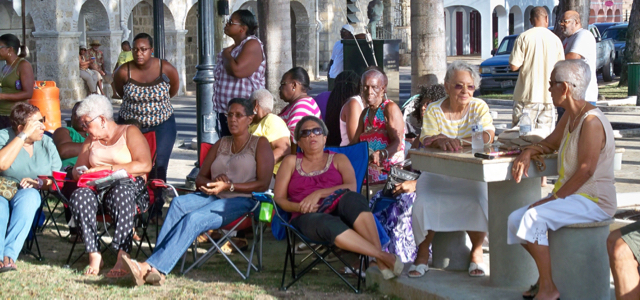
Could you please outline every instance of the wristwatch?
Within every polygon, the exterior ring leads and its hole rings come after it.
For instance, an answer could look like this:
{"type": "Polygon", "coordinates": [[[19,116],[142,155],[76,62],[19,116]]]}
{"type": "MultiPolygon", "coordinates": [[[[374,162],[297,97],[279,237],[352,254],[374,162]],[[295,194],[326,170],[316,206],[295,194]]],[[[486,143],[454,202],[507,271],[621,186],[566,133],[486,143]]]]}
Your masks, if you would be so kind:
{"type": "Polygon", "coordinates": [[[231,185],[229,189],[230,192],[234,192],[235,188],[234,189],[234,185],[232,182],[231,185]]]}
{"type": "Polygon", "coordinates": [[[15,136],[21,139],[24,141],[26,141],[27,135],[26,133],[22,132],[21,132],[17,135],[15,136]]]}

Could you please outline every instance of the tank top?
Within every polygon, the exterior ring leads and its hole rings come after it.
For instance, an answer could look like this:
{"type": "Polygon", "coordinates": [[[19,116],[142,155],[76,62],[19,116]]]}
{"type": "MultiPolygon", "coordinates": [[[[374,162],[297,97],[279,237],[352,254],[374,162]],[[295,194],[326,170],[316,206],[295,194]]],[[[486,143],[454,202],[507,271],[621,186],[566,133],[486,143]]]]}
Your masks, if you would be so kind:
{"type": "Polygon", "coordinates": [[[126,133],[130,125],[126,125],[120,137],[115,144],[109,146],[101,144],[99,140],[92,141],[89,150],[89,168],[100,166],[110,166],[130,163],[132,160],[131,154],[126,142],[126,133]]]}
{"type": "MultiPolygon", "coordinates": [[[[19,58],[14,62],[14,66],[9,65],[5,65],[0,72],[0,93],[11,94],[17,93],[22,91],[23,87],[21,85],[20,77],[18,71],[18,67],[21,62],[25,60],[24,58],[19,58]]],[[[20,101],[14,101],[0,100],[0,115],[5,116],[9,116],[11,112],[12,107],[16,104],[20,102],[26,103],[28,99],[20,101]]]]}
{"type": "MultiPolygon", "coordinates": [[[[296,157],[295,170],[292,174],[287,191],[290,202],[299,203],[306,197],[316,190],[343,185],[343,179],[341,174],[335,167],[333,163],[334,152],[326,150],[324,152],[329,154],[324,169],[307,173],[302,168],[303,153],[297,153],[296,157]]],[[[302,213],[292,212],[292,218],[298,217],[302,213]]]]}
{"type": "MultiPolygon", "coordinates": [[[[345,146],[349,144],[350,142],[349,137],[348,139],[347,126],[346,121],[342,121],[341,117],[339,119],[340,124],[340,128],[341,140],[340,146],[345,146]]],[[[359,104],[361,112],[363,109],[364,111],[364,107],[361,96],[358,95],[353,97],[344,104],[340,111],[340,117],[345,106],[348,105],[351,101],[355,101],[359,104]]]]}
{"type": "Polygon", "coordinates": [[[570,122],[568,122],[564,130],[564,137],[561,142],[558,155],[558,168],[559,178],[554,187],[553,192],[557,192],[575,173],[579,169],[578,156],[578,146],[583,123],[587,116],[592,115],[596,116],[602,124],[605,132],[605,144],[600,153],[594,174],[574,193],[581,195],[598,204],[599,207],[609,215],[613,216],[616,212],[617,204],[614,175],[614,166],[615,144],[613,131],[610,123],[606,117],[598,108],[591,110],[584,114],[573,132],[569,132],[569,128],[570,122]]]}
{"type": "MultiPolygon", "coordinates": [[[[72,127],[65,127],[69,132],[70,137],[73,143],[83,143],[85,140],[85,136],[84,136],[79,133],[72,127]]],[[[63,171],[66,167],[75,165],[75,164],[77,160],[77,155],[76,157],[72,157],[68,158],[62,160],[62,169],[63,171]]]]}
{"type": "Polygon", "coordinates": [[[127,63],[128,79],[123,88],[123,101],[119,115],[123,120],[132,119],[136,119],[145,128],[159,125],[170,118],[173,113],[173,108],[170,102],[170,80],[162,71],[162,60],[159,60],[160,68],[160,74],[153,82],[147,83],[141,83],[131,78],[130,67],[130,63],[127,63]]]}
{"type": "MultiPolygon", "coordinates": [[[[251,135],[246,145],[235,154],[232,152],[233,138],[232,136],[223,137],[217,151],[216,157],[210,167],[212,180],[219,175],[225,174],[232,183],[243,183],[257,181],[257,170],[256,153],[259,137],[251,135]]],[[[247,197],[251,197],[253,195],[235,192],[225,191],[216,195],[220,198],[247,197]]],[[[255,191],[258,192],[265,192],[263,191],[255,191]]]]}

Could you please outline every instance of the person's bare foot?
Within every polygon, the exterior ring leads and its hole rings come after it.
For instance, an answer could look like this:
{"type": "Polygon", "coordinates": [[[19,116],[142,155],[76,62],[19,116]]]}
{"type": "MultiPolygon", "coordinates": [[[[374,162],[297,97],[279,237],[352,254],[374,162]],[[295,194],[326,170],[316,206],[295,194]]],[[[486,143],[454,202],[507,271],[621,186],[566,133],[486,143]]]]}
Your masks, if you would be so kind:
{"type": "MultiPolygon", "coordinates": [[[[471,254],[471,262],[475,263],[479,265],[484,263],[483,253],[481,247],[478,247],[478,250],[474,250],[471,254]]],[[[483,271],[479,269],[476,269],[469,272],[470,275],[484,275],[483,271]]]]}
{"type": "Polygon", "coordinates": [[[124,267],[123,256],[126,256],[128,259],[130,255],[122,250],[119,250],[117,259],[116,263],[112,269],[106,274],[106,277],[113,278],[120,278],[129,275],[129,273],[124,267]]]}
{"type": "MultiPolygon", "coordinates": [[[[423,257],[416,257],[415,262],[414,260],[413,265],[417,266],[421,264],[428,265],[429,258],[428,254],[427,257],[421,258],[423,257]]],[[[411,276],[418,276],[422,275],[418,271],[414,270],[415,271],[410,271],[408,274],[411,276]]]]}
{"type": "Polygon", "coordinates": [[[534,299],[537,300],[556,300],[560,298],[560,294],[558,290],[554,288],[552,289],[547,290],[543,290],[541,286],[536,295],[534,299]]]}
{"type": "Polygon", "coordinates": [[[89,253],[89,264],[84,273],[84,275],[93,276],[95,276],[99,274],[100,268],[103,266],[101,254],[98,252],[91,252],[93,253],[89,253]]]}
{"type": "Polygon", "coordinates": [[[547,185],[547,178],[548,177],[544,176],[542,177],[541,178],[541,187],[546,187],[547,185]]]}

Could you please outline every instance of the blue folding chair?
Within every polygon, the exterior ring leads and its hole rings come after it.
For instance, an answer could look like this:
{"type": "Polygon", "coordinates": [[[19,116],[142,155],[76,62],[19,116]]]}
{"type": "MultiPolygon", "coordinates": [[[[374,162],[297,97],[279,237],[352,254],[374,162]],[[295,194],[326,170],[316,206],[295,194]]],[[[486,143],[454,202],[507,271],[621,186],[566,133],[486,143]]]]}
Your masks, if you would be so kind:
{"type": "MultiPolygon", "coordinates": [[[[368,264],[368,260],[366,256],[360,254],[360,265],[358,271],[354,270],[349,263],[336,253],[337,247],[332,243],[314,241],[305,236],[297,229],[289,223],[289,218],[282,215],[275,209],[276,215],[280,220],[286,229],[287,247],[280,290],[286,290],[311,270],[318,264],[322,262],[356,293],[361,293],[361,283],[364,284],[363,270],[368,264]],[[295,261],[295,255],[294,251],[297,239],[303,242],[312,252],[316,259],[308,264],[302,271],[296,271],[297,267],[295,261]],[[356,286],[352,284],[325,259],[331,252],[352,272],[358,275],[356,286]],[[290,260],[291,268],[292,281],[285,285],[286,274],[290,260]],[[309,244],[324,245],[324,250],[320,252],[309,244]]],[[[325,150],[328,150],[346,155],[349,159],[355,171],[357,186],[357,192],[360,193],[362,189],[364,181],[368,174],[368,159],[369,155],[367,142],[361,142],[354,145],[339,147],[326,147],[325,150]]],[[[270,198],[264,194],[254,194],[255,198],[261,201],[266,201],[270,198]]],[[[368,200],[369,190],[368,183],[365,183],[366,193],[368,200]]],[[[277,204],[271,200],[276,208],[277,204]]]]}

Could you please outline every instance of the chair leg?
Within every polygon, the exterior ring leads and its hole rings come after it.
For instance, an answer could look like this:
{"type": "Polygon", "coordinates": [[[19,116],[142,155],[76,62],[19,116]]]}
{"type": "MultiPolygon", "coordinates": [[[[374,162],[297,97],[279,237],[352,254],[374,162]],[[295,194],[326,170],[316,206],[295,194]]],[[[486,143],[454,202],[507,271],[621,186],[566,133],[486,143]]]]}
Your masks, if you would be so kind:
{"type": "MultiPolygon", "coordinates": [[[[280,290],[286,291],[285,282],[286,275],[288,262],[291,257],[290,253],[292,250],[289,229],[287,228],[286,230],[287,246],[284,265],[283,270],[281,284],[280,290]]],[[[291,264],[292,262],[292,265],[296,262],[292,259],[291,264]]]]}

